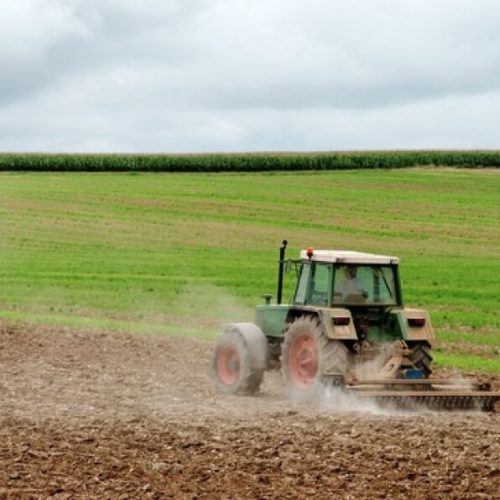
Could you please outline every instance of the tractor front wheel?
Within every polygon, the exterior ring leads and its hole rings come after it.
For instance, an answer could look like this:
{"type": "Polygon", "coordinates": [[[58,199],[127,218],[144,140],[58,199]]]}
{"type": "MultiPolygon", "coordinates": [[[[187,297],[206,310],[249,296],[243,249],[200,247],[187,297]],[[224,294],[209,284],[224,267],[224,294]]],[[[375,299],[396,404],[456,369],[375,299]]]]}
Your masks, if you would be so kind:
{"type": "Polygon", "coordinates": [[[250,395],[258,391],[268,364],[268,342],[261,330],[255,325],[251,323],[233,323],[225,326],[224,332],[217,340],[212,354],[211,367],[212,380],[220,391],[227,394],[250,395]]]}
{"type": "Polygon", "coordinates": [[[287,387],[292,394],[307,397],[314,395],[324,373],[345,375],[349,367],[349,351],[346,345],[340,341],[329,339],[322,330],[318,320],[314,317],[300,317],[291,324],[287,331],[282,345],[281,366],[282,376],[287,387]]]}

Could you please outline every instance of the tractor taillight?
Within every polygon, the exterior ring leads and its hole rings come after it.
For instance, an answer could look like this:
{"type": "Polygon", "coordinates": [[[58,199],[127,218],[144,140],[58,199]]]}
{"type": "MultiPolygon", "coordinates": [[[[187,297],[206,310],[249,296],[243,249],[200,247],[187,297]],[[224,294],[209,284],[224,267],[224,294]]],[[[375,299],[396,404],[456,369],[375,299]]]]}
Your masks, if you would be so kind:
{"type": "Polygon", "coordinates": [[[410,327],[416,327],[420,328],[424,326],[426,322],[426,319],[424,318],[408,318],[408,323],[410,327]]]}
{"type": "Polygon", "coordinates": [[[342,326],[349,325],[350,323],[350,317],[336,317],[334,318],[333,319],[334,325],[342,326]]]}

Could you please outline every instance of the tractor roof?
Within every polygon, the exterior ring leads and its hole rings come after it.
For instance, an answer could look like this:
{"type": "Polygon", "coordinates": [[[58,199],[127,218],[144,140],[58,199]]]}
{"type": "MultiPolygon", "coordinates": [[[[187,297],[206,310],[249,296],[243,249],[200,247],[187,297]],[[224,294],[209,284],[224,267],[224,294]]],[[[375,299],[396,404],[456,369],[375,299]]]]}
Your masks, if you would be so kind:
{"type": "MultiPolygon", "coordinates": [[[[394,256],[389,256],[365,253],[353,251],[333,250],[313,250],[312,261],[339,263],[356,264],[399,264],[399,258],[394,256]]],[[[308,259],[307,250],[302,250],[300,256],[301,259],[308,259]]]]}

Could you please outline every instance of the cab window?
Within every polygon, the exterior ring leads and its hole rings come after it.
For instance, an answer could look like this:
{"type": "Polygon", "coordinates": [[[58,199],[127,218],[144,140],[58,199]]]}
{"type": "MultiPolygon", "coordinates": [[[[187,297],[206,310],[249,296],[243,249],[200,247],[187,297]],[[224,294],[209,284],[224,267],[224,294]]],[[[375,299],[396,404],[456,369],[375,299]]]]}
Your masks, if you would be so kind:
{"type": "Polygon", "coordinates": [[[336,267],[333,304],[383,304],[392,305],[397,303],[394,269],[390,266],[384,265],[361,265],[347,264],[336,267]]]}
{"type": "Polygon", "coordinates": [[[331,282],[332,266],[331,264],[327,264],[315,263],[313,267],[313,273],[311,283],[310,303],[313,304],[323,306],[328,306],[329,302],[329,294],[331,282]]]}
{"type": "Polygon", "coordinates": [[[295,298],[295,303],[300,304],[304,304],[306,300],[306,296],[311,270],[311,266],[309,262],[304,262],[301,267],[300,277],[297,286],[295,298]]]}

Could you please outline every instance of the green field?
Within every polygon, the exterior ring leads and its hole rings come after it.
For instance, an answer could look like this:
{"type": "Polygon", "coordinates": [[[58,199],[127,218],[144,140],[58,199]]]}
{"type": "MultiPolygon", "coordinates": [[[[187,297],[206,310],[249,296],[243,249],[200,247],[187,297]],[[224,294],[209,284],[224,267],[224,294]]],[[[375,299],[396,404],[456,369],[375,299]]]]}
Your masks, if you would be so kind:
{"type": "MultiPolygon", "coordinates": [[[[500,372],[500,170],[404,169],[290,173],[202,174],[94,173],[0,173],[0,318],[79,327],[214,337],[222,321],[252,319],[252,306],[261,301],[262,293],[275,292],[278,248],[282,239],[289,239],[289,256],[294,258],[301,247],[348,249],[399,255],[401,259],[405,304],[429,309],[440,340],[435,355],[440,364],[500,372]]],[[[291,279],[286,294],[289,298],[291,279]]]]}

